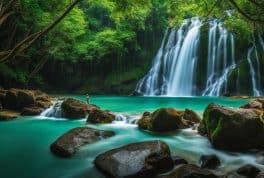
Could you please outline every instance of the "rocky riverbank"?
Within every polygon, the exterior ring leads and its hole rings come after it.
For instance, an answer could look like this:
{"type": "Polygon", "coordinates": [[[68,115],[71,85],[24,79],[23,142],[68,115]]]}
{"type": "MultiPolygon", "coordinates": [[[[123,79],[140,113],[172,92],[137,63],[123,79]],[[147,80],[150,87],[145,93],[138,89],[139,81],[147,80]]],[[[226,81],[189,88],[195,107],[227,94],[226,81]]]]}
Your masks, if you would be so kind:
{"type": "MultiPolygon", "coordinates": [[[[258,164],[264,165],[264,136],[264,99],[255,99],[238,108],[227,107],[215,104],[208,105],[201,118],[196,112],[189,109],[181,110],[174,108],[160,108],[152,112],[144,112],[137,123],[139,131],[145,134],[151,134],[158,137],[165,134],[171,134],[182,129],[190,128],[197,131],[209,140],[214,149],[241,152],[251,152],[259,155],[258,164]]],[[[107,176],[114,177],[151,177],[170,178],[193,177],[201,178],[206,177],[210,178],[219,177],[235,178],[238,177],[259,178],[263,177],[264,171],[263,169],[251,164],[245,165],[231,172],[219,172],[219,168],[224,164],[222,158],[211,154],[203,154],[195,161],[171,153],[175,152],[165,142],[160,140],[152,140],[150,141],[137,142],[119,147],[113,147],[109,150],[95,155],[94,164],[96,168],[107,176]]],[[[91,105],[81,101],[71,98],[53,98],[46,94],[40,91],[15,89],[1,90],[0,95],[0,102],[2,107],[0,113],[1,121],[11,120],[21,115],[38,115],[44,110],[51,107],[57,107],[61,112],[60,117],[71,119],[87,119],[81,127],[73,128],[60,136],[51,143],[50,148],[51,152],[57,156],[62,157],[73,157],[78,151],[83,146],[99,142],[103,143],[106,139],[111,141],[110,137],[114,137],[121,133],[115,133],[110,130],[101,130],[90,127],[93,125],[111,123],[116,120],[116,115],[110,111],[106,110],[102,110],[99,106],[91,105]],[[89,122],[89,127],[84,124],[89,122]]]]}

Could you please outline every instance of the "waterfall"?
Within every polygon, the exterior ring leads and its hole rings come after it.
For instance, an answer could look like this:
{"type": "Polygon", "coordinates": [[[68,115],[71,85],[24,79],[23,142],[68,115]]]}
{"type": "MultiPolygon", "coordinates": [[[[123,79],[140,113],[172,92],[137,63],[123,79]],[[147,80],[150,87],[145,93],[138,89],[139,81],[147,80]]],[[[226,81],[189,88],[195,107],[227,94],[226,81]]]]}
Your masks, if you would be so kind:
{"type": "Polygon", "coordinates": [[[258,88],[261,87],[257,85],[256,78],[256,72],[254,68],[254,66],[251,59],[252,53],[254,49],[254,51],[257,59],[257,50],[255,44],[248,50],[247,60],[249,64],[250,70],[251,79],[252,85],[252,91],[254,96],[261,96],[261,89],[258,88]]]}
{"type": "Polygon", "coordinates": [[[43,111],[40,115],[46,117],[51,117],[60,118],[62,117],[61,106],[62,101],[56,101],[51,107],[43,111]]]}
{"type": "Polygon", "coordinates": [[[232,71],[236,68],[235,57],[235,47],[234,36],[227,31],[223,26],[222,22],[220,22],[216,19],[209,22],[208,46],[207,69],[207,79],[206,86],[202,94],[204,96],[220,96],[222,92],[227,93],[228,83],[228,77],[232,71]],[[230,53],[227,49],[228,41],[230,41],[230,53]],[[229,52],[229,56],[230,60],[228,60],[228,52],[229,52]]]}
{"type": "Polygon", "coordinates": [[[136,87],[136,91],[145,95],[175,95],[180,96],[193,95],[194,76],[198,57],[197,56],[197,48],[199,43],[200,29],[202,23],[199,18],[191,18],[184,21],[177,31],[175,28],[169,30],[167,29],[165,34],[160,48],[155,58],[154,58],[152,67],[148,73],[139,81],[136,87]],[[166,46],[165,43],[166,38],[167,40],[166,46]]]}
{"type": "MultiPolygon", "coordinates": [[[[176,27],[166,29],[161,45],[152,63],[152,67],[144,77],[137,82],[136,92],[148,96],[154,96],[158,95],[171,96],[191,96],[195,95],[210,96],[220,96],[235,91],[228,91],[232,88],[238,91],[243,91],[242,87],[239,80],[240,71],[240,59],[235,59],[235,36],[225,28],[222,21],[217,19],[202,20],[198,18],[185,19],[182,24],[177,28],[176,27]],[[201,57],[199,54],[203,54],[200,47],[200,41],[204,39],[200,37],[201,29],[204,25],[208,25],[208,43],[206,55],[201,57]],[[230,83],[229,79],[232,72],[236,72],[237,76],[236,81],[230,83]],[[198,70],[197,66],[202,64],[205,67],[198,70]],[[232,83],[232,87],[228,85],[232,83]]],[[[257,45],[254,39],[253,47],[248,52],[247,60],[250,66],[250,70],[247,74],[251,75],[253,92],[254,96],[258,96],[262,94],[261,89],[261,70],[260,57],[257,50],[257,45]],[[254,63],[251,59],[254,53],[254,63]]],[[[259,33],[259,47],[264,50],[264,41],[259,33]]]]}

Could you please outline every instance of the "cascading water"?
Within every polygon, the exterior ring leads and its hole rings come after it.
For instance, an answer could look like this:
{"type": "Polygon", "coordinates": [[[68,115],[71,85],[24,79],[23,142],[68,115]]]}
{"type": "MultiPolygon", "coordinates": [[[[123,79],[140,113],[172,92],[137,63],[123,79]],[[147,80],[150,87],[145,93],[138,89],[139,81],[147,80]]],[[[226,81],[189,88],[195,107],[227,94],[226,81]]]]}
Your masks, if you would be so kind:
{"type": "MultiPolygon", "coordinates": [[[[136,87],[136,92],[147,96],[165,95],[166,96],[190,96],[194,95],[213,96],[218,96],[229,93],[230,88],[234,89],[243,91],[240,86],[239,73],[240,68],[239,67],[240,61],[235,59],[235,39],[233,34],[229,32],[224,27],[222,21],[215,19],[211,19],[207,21],[197,18],[185,19],[177,31],[177,28],[167,29],[163,38],[161,46],[154,60],[150,70],[138,83],[136,87]],[[200,36],[201,26],[209,24],[208,33],[208,45],[207,58],[199,56],[200,52],[200,36]],[[228,79],[233,71],[237,73],[236,82],[229,86],[228,79]],[[206,70],[200,72],[197,66],[202,64],[206,66],[206,70]],[[201,77],[205,77],[202,82],[201,81],[201,77]]],[[[253,43],[254,51],[249,49],[248,62],[251,61],[251,53],[254,52],[255,62],[250,64],[250,70],[249,72],[252,78],[252,83],[254,90],[253,95],[258,96],[262,94],[261,89],[261,66],[255,42],[253,43]]],[[[263,38],[259,34],[259,43],[264,53],[264,43],[263,38]]]]}
{"type": "Polygon", "coordinates": [[[235,60],[234,57],[235,56],[234,52],[234,48],[235,44],[233,35],[228,33],[226,29],[222,27],[222,22],[218,22],[218,20],[214,20],[209,22],[210,27],[209,28],[209,34],[208,38],[209,40],[208,44],[207,71],[207,78],[206,87],[202,94],[204,96],[220,96],[222,92],[226,93],[227,92],[228,82],[228,77],[232,71],[236,66],[235,60]],[[229,38],[231,48],[229,53],[230,55],[228,55],[228,51],[227,46],[228,40],[229,38]],[[230,56],[230,60],[228,60],[228,56],[230,56]],[[219,37],[217,38],[218,33],[219,37]],[[229,65],[228,61],[230,61],[229,65]]]}
{"type": "MultiPolygon", "coordinates": [[[[251,57],[252,57],[252,52],[254,51],[257,62],[258,68],[259,71],[259,65],[257,51],[255,44],[254,42],[254,44],[248,51],[247,60],[249,64],[250,70],[251,79],[252,85],[252,92],[254,96],[261,96],[261,92],[260,83],[261,82],[257,82],[256,77],[257,77],[256,72],[254,68],[254,65],[253,65],[251,57]]],[[[259,81],[260,81],[260,75],[259,77],[259,81]]]]}
{"type": "Polygon", "coordinates": [[[61,118],[62,116],[61,105],[62,101],[56,101],[52,106],[44,111],[40,114],[41,116],[48,117],[61,118]]]}
{"type": "Polygon", "coordinates": [[[138,82],[136,89],[136,91],[145,95],[175,95],[180,96],[193,95],[194,75],[196,69],[197,59],[197,48],[199,43],[200,29],[202,23],[199,18],[193,18],[190,20],[188,19],[184,21],[176,33],[175,28],[171,29],[169,36],[168,35],[169,30],[167,29],[163,39],[162,44],[153,62],[153,66],[145,77],[138,82]],[[168,36],[168,39],[165,46],[165,41],[168,36]]]}

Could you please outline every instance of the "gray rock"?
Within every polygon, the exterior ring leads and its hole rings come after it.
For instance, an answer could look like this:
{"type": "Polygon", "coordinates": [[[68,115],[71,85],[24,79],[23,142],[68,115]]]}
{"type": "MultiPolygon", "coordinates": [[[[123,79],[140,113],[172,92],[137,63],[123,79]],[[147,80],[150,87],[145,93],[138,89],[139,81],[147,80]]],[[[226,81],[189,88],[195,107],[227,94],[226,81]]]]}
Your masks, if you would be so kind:
{"type": "Polygon", "coordinates": [[[172,169],[173,165],[173,161],[172,161],[169,148],[167,144],[161,141],[145,141],[147,142],[142,142],[130,144],[116,149],[111,150],[97,156],[94,162],[96,167],[112,177],[151,177],[162,172],[172,169]]]}
{"type": "Polygon", "coordinates": [[[84,127],[79,127],[71,130],[66,133],[60,137],[53,143],[51,144],[50,149],[52,152],[58,156],[63,157],[67,157],[71,156],[75,153],[78,148],[86,144],[92,143],[101,139],[104,138],[110,137],[114,135],[114,132],[110,131],[97,130],[92,128],[84,127]]]}

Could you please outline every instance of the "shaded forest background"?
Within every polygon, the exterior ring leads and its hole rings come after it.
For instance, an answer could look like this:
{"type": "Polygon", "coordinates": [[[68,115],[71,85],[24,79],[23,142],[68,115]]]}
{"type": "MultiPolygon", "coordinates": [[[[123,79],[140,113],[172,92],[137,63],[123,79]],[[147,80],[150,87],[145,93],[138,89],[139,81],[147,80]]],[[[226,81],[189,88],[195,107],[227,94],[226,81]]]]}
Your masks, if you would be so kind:
{"type": "MultiPolygon", "coordinates": [[[[137,82],[148,70],[159,46],[164,32],[167,27],[179,26],[184,19],[198,16],[202,18],[213,17],[223,19],[226,27],[235,34],[237,47],[241,52],[237,57],[244,58],[251,43],[254,35],[263,35],[264,29],[264,2],[255,0],[138,0],[80,0],[65,18],[50,31],[35,42],[26,50],[1,63],[2,52],[0,52],[0,86],[7,87],[37,88],[55,93],[78,93],[105,94],[128,94],[132,92],[137,82]],[[233,12],[232,17],[227,17],[227,10],[233,12]]],[[[22,0],[12,1],[12,5],[7,8],[4,14],[1,13],[11,0],[1,0],[0,16],[4,17],[0,23],[0,51],[9,51],[25,38],[44,29],[48,26],[65,11],[73,1],[69,0],[22,0]]],[[[264,60],[262,56],[262,63],[264,66],[264,60]]]]}

